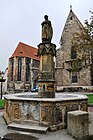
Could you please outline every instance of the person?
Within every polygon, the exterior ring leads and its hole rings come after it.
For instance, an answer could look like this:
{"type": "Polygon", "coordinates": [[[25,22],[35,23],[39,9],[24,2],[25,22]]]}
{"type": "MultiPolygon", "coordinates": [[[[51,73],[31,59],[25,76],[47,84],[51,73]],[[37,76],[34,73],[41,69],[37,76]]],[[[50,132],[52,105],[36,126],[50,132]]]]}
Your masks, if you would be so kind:
{"type": "Polygon", "coordinates": [[[48,20],[48,16],[46,14],[44,17],[45,21],[41,24],[42,26],[42,42],[49,42],[50,43],[53,35],[53,31],[51,23],[52,22],[48,20]]]}

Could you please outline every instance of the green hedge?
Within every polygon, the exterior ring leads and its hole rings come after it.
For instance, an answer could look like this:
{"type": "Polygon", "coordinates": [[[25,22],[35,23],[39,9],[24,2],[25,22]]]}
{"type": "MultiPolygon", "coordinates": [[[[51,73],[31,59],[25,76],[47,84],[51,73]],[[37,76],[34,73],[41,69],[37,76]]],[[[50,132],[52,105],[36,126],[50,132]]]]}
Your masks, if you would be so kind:
{"type": "Polygon", "coordinates": [[[4,108],[4,99],[1,100],[0,98],[0,108],[4,108]]]}
{"type": "Polygon", "coordinates": [[[86,94],[86,96],[88,96],[89,100],[88,98],[88,103],[91,104],[93,104],[93,94],[86,94]]]}

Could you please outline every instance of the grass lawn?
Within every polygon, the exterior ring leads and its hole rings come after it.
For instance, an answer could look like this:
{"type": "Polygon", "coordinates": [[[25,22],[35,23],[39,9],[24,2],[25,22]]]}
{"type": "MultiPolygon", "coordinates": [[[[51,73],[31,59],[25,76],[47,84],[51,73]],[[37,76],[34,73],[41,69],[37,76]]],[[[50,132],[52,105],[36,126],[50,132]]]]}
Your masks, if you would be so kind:
{"type": "Polygon", "coordinates": [[[88,97],[89,98],[88,101],[89,104],[93,104],[93,94],[86,94],[88,97]]]}
{"type": "Polygon", "coordinates": [[[0,98],[0,108],[4,108],[4,99],[1,100],[0,98]]]}

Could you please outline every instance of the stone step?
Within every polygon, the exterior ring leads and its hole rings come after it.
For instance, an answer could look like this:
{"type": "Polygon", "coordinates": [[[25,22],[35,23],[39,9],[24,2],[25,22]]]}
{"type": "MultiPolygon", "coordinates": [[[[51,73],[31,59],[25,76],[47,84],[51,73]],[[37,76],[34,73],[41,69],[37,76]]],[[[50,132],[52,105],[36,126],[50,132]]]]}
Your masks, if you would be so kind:
{"type": "MultiPolygon", "coordinates": [[[[25,121],[21,121],[20,124],[25,125],[29,125],[34,126],[32,125],[36,126],[39,126],[39,123],[34,121],[34,122],[30,120],[23,120],[25,121]]],[[[16,121],[14,122],[13,120],[13,123],[16,123],[16,121]]]]}
{"type": "Polygon", "coordinates": [[[10,129],[18,130],[19,131],[30,132],[35,133],[46,134],[48,130],[48,127],[37,126],[31,125],[33,126],[29,125],[25,125],[21,124],[10,123],[12,124],[8,124],[7,128],[10,129]]]}
{"type": "Polygon", "coordinates": [[[10,132],[1,137],[1,139],[0,140],[2,139],[3,140],[38,140],[39,138],[35,136],[34,136],[30,133],[26,132],[22,132],[21,131],[17,132],[10,132]]]}

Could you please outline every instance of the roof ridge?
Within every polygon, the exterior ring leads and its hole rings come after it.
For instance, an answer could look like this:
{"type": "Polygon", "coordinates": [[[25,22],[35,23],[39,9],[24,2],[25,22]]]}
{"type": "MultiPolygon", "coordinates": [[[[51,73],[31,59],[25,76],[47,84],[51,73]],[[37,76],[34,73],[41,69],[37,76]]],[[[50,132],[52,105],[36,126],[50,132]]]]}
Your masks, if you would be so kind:
{"type": "Polygon", "coordinates": [[[19,42],[19,44],[21,44],[31,47],[35,49],[37,49],[37,48],[27,44],[22,42],[19,42]]]}

